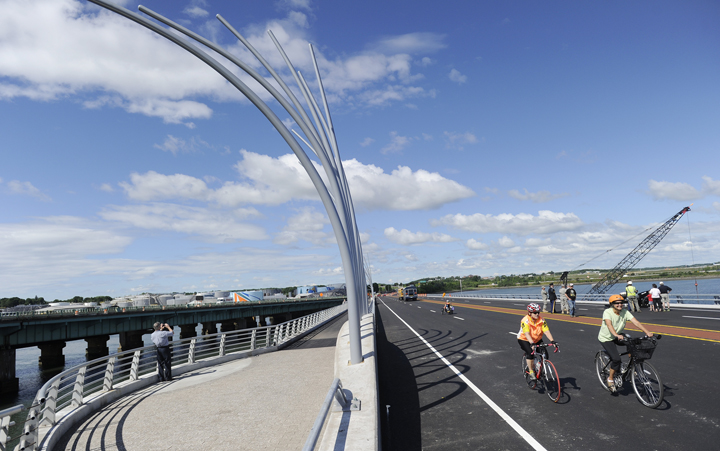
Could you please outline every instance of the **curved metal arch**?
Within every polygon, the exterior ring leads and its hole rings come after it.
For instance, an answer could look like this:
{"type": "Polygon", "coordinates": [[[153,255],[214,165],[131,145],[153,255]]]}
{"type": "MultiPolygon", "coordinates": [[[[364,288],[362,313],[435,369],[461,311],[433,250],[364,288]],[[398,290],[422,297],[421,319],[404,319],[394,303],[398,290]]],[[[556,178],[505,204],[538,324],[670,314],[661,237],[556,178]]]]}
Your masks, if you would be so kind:
{"type": "MultiPolygon", "coordinates": [[[[87,0],[95,4],[129,19],[169,40],[187,51],[215,70],[251,101],[273,125],[293,151],[303,167],[310,177],[324,205],[333,229],[341,256],[347,286],[351,364],[361,363],[363,359],[360,338],[360,323],[359,308],[367,312],[367,302],[360,302],[366,294],[365,286],[359,284],[364,278],[364,274],[358,278],[358,269],[363,274],[362,267],[357,268],[357,263],[362,260],[358,236],[353,214],[347,214],[348,199],[342,194],[349,193],[343,171],[343,180],[339,181],[339,173],[334,163],[341,165],[338,158],[333,158],[332,164],[327,157],[327,148],[322,147],[316,138],[322,134],[313,129],[312,125],[298,114],[285,100],[272,86],[256,73],[257,78],[245,68],[252,69],[235,58],[232,62],[252,76],[265,87],[281,104],[293,118],[313,144],[318,144],[316,153],[321,160],[336,199],[332,197],[327,187],[305,152],[282,122],[262,99],[222,64],[192,44],[142,16],[122,7],[103,0],[87,0]],[[342,213],[342,217],[335,202],[339,203],[342,213]],[[346,223],[351,216],[352,225],[346,223]]],[[[166,23],[171,21],[157,14],[153,12],[153,17],[166,23]]],[[[200,43],[210,42],[187,30],[192,38],[198,37],[200,43]]],[[[307,117],[299,102],[295,106],[307,117]]],[[[151,11],[141,6],[141,12],[151,11]]],[[[213,44],[210,48],[217,51],[218,47],[213,44]]]]}

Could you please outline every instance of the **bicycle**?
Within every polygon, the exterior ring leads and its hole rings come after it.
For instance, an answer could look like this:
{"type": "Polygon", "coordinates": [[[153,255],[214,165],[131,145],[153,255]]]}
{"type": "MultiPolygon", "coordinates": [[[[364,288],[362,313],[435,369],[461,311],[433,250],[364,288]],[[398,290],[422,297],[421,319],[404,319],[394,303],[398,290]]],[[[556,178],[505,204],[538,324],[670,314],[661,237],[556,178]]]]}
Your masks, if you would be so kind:
{"type": "MultiPolygon", "coordinates": [[[[658,335],[651,337],[633,338],[625,334],[628,351],[621,353],[621,356],[630,355],[629,362],[622,362],[620,373],[616,372],[615,381],[616,389],[620,389],[625,381],[631,378],[635,394],[639,401],[644,405],[650,408],[656,408],[662,403],[664,395],[664,386],[657,371],[647,360],[651,358],[657,343],[662,336],[658,335]]],[[[605,390],[610,391],[607,382],[609,374],[610,356],[603,348],[595,355],[595,366],[598,377],[605,390]]]]}
{"type": "Polygon", "coordinates": [[[441,314],[443,315],[447,313],[448,314],[454,314],[454,307],[452,306],[448,306],[450,307],[443,306],[441,310],[441,314]]]}
{"type": "Polygon", "coordinates": [[[536,349],[533,354],[534,358],[535,373],[533,377],[529,373],[527,363],[527,357],[523,353],[522,360],[522,369],[526,382],[530,389],[535,389],[539,383],[543,385],[548,396],[553,402],[557,403],[561,396],[561,386],[559,377],[554,365],[550,360],[546,348],[549,346],[555,346],[555,352],[559,351],[558,347],[552,344],[539,343],[535,345],[536,349]]]}

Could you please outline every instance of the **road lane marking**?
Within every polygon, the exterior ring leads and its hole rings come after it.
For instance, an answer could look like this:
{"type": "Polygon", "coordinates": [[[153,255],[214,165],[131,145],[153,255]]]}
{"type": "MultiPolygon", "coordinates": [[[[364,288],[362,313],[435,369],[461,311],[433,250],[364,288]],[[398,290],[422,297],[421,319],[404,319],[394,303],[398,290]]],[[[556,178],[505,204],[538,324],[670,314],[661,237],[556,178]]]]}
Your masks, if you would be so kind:
{"type": "Polygon", "coordinates": [[[683,318],[688,318],[701,319],[705,319],[720,320],[720,318],[714,317],[707,317],[689,316],[683,316],[683,318]]]}
{"type": "Polygon", "coordinates": [[[435,313],[437,312],[433,310],[429,310],[433,313],[435,313]]]}
{"type": "Polygon", "coordinates": [[[470,388],[489,406],[521,436],[534,450],[541,450],[546,451],[546,449],[496,404],[463,374],[459,371],[441,354],[428,342],[395,312],[389,306],[385,306],[436,355],[470,388]]]}
{"type": "Polygon", "coordinates": [[[461,320],[465,320],[464,319],[459,317],[455,317],[455,319],[461,320]]]}
{"type": "Polygon", "coordinates": [[[491,302],[483,302],[486,304],[491,304],[491,302]]]}

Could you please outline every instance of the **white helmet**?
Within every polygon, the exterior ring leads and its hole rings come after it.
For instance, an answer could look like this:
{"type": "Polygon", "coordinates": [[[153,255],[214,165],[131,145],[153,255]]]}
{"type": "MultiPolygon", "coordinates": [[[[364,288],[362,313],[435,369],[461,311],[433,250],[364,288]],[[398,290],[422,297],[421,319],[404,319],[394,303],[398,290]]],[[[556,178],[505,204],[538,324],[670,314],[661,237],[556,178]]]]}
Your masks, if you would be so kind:
{"type": "Polygon", "coordinates": [[[627,285],[631,285],[634,283],[632,281],[628,281],[627,285]]]}

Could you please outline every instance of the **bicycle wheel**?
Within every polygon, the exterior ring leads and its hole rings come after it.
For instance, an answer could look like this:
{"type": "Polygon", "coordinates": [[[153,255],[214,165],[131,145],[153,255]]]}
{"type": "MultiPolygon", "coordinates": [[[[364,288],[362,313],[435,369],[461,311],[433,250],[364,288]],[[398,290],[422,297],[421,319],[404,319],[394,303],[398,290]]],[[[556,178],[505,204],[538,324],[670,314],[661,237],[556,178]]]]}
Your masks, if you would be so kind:
{"type": "Polygon", "coordinates": [[[596,372],[599,380],[601,384],[606,391],[610,391],[607,385],[607,381],[609,376],[609,372],[610,358],[606,351],[602,350],[597,353],[595,357],[595,362],[596,372]]]}
{"type": "Polygon", "coordinates": [[[644,361],[642,362],[636,362],[633,367],[632,376],[632,381],[634,390],[637,397],[641,403],[650,408],[656,408],[661,404],[664,394],[664,390],[662,382],[659,375],[653,366],[648,362],[644,361]]]}
{"type": "Polygon", "coordinates": [[[543,377],[544,380],[545,390],[547,394],[553,402],[558,402],[561,396],[561,385],[560,381],[559,376],[555,368],[553,363],[548,360],[545,360],[544,365],[545,365],[543,377]]]}
{"type": "Polygon", "coordinates": [[[532,376],[528,373],[528,369],[527,362],[525,355],[523,355],[522,358],[522,370],[526,383],[530,389],[535,389],[537,385],[537,380],[534,375],[532,376]]]}

